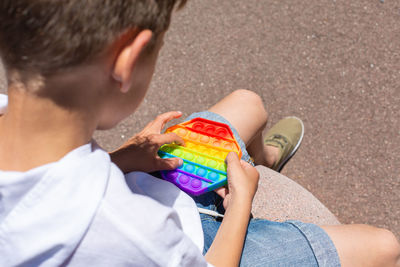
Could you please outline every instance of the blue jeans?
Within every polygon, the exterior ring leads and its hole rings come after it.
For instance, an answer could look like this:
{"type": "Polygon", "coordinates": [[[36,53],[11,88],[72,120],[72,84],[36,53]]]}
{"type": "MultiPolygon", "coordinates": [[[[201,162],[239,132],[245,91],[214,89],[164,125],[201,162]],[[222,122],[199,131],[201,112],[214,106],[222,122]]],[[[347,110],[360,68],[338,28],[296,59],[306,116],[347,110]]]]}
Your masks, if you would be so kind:
{"type": "MultiPolygon", "coordinates": [[[[240,266],[249,266],[253,267],[260,266],[340,266],[340,261],[335,246],[324,230],[315,224],[303,223],[298,221],[275,222],[262,219],[250,219],[247,231],[241,259],[240,266]]],[[[221,220],[209,215],[204,214],[200,214],[204,236],[204,255],[210,247],[215,237],[221,223],[221,220]]],[[[224,123],[229,125],[242,150],[242,159],[248,161],[250,157],[243,142],[237,132],[227,120],[219,115],[208,111],[191,114],[187,119],[188,120],[199,117],[224,123]]],[[[201,196],[193,197],[198,207],[212,210],[224,214],[224,209],[222,203],[222,198],[212,191],[201,196]]]]}

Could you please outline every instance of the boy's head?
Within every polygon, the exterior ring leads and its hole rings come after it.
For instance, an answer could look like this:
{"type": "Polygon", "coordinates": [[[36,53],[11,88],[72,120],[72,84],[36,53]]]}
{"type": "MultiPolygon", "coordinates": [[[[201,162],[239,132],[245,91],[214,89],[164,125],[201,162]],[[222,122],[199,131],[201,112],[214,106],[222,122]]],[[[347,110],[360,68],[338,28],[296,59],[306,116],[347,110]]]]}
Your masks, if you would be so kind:
{"type": "MultiPolygon", "coordinates": [[[[0,0],[0,52],[7,68],[13,68],[23,71],[34,71],[46,74],[82,64],[92,59],[100,54],[120,36],[130,29],[150,29],[153,33],[153,43],[160,33],[164,32],[168,27],[172,10],[178,0],[0,0]]],[[[181,6],[185,1],[180,1],[181,6]]]]}
{"type": "MultiPolygon", "coordinates": [[[[40,77],[44,85],[40,92],[62,105],[72,106],[80,103],[68,103],[67,99],[75,102],[82,98],[78,96],[83,91],[75,92],[73,88],[79,75],[90,78],[84,71],[93,72],[93,65],[99,66],[98,62],[105,63],[103,69],[97,67],[100,81],[103,73],[110,71],[112,81],[120,84],[122,93],[126,93],[133,86],[148,86],[163,36],[169,25],[172,11],[176,5],[183,6],[186,0],[0,0],[0,54],[8,74],[9,84],[17,81],[23,84],[28,84],[31,77],[40,77]],[[60,84],[60,76],[67,88],[60,87],[58,91],[51,91],[50,85],[60,84]],[[147,72],[143,70],[136,70],[142,67],[149,68],[147,72]],[[136,71],[136,77],[130,77],[136,71]],[[77,92],[77,97],[72,97],[77,92]]],[[[108,128],[113,122],[109,123],[99,127],[108,128]]],[[[113,102],[123,101],[118,99],[113,102]]]]}

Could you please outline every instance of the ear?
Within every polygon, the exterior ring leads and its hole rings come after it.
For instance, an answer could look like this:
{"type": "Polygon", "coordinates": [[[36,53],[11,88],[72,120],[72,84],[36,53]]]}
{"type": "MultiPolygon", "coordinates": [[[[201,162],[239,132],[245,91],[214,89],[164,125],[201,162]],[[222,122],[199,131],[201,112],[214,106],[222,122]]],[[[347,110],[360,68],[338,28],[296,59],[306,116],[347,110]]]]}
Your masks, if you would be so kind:
{"type": "Polygon", "coordinates": [[[134,69],[138,62],[140,54],[145,48],[150,41],[152,37],[152,32],[149,30],[141,30],[136,36],[133,41],[132,41],[127,45],[117,54],[116,58],[112,72],[112,77],[121,84],[120,92],[124,93],[128,92],[131,86],[132,80],[132,73],[134,69]]]}

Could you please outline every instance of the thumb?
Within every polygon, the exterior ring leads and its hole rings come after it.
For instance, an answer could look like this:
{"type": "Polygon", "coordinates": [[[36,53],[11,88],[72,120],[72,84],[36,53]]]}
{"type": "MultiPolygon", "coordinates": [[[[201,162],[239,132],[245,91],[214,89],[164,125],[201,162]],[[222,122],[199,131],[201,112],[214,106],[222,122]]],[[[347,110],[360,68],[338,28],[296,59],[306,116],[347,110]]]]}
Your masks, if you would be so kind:
{"type": "Polygon", "coordinates": [[[232,152],[230,152],[227,156],[225,161],[227,165],[227,172],[229,177],[230,175],[230,173],[235,173],[243,170],[239,159],[236,153],[232,152]]]}
{"type": "Polygon", "coordinates": [[[157,170],[173,170],[179,167],[183,164],[183,160],[180,158],[169,158],[161,159],[163,158],[158,158],[156,162],[156,166],[157,170]]]}

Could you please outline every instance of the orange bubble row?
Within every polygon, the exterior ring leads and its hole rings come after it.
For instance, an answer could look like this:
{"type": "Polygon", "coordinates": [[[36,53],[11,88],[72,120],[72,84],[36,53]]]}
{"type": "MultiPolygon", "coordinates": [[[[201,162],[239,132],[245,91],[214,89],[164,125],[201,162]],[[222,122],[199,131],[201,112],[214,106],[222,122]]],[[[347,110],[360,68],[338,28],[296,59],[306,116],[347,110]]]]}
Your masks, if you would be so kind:
{"type": "Polygon", "coordinates": [[[195,141],[199,141],[199,142],[217,147],[221,147],[228,150],[234,150],[234,145],[230,142],[228,142],[220,140],[204,135],[181,128],[177,128],[179,129],[174,130],[175,133],[183,138],[186,137],[191,140],[195,141]]]}

